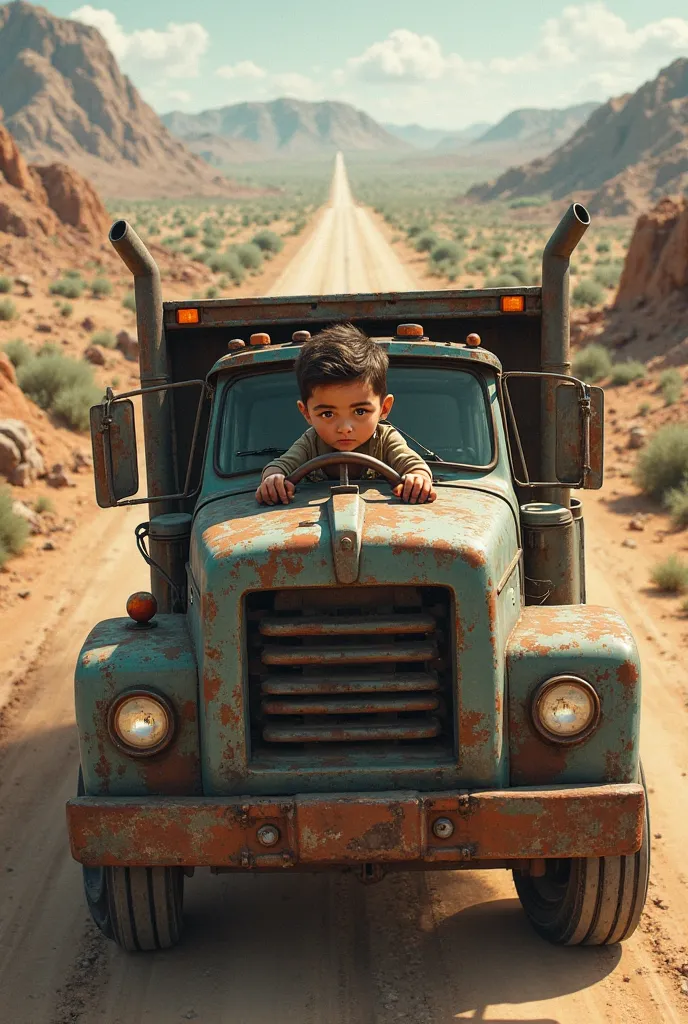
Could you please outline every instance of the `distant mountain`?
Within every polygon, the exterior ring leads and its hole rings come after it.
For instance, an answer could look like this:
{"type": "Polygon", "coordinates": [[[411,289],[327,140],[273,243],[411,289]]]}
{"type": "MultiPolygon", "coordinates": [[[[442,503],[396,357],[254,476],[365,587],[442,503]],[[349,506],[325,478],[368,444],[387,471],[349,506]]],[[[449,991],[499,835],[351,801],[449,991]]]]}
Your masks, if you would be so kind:
{"type": "Polygon", "coordinates": [[[481,134],[491,126],[486,123],[482,123],[471,125],[464,129],[453,132],[443,129],[430,129],[417,124],[397,125],[384,122],[382,126],[391,134],[420,149],[433,149],[444,139],[462,138],[467,142],[481,134]]]}
{"type": "Polygon", "coordinates": [[[594,101],[562,109],[521,108],[511,112],[476,140],[480,145],[495,143],[507,143],[527,141],[531,144],[535,141],[555,147],[568,139],[588,118],[600,105],[594,101]]]}
{"type": "Polygon", "coordinates": [[[434,149],[438,153],[451,153],[463,148],[481,137],[492,126],[487,122],[476,122],[460,130],[444,134],[436,143],[434,149]]]}
{"type": "Polygon", "coordinates": [[[315,103],[283,97],[267,103],[246,102],[192,114],[174,111],[162,116],[163,122],[172,133],[180,138],[196,153],[209,153],[214,160],[257,159],[261,157],[282,157],[297,158],[330,157],[334,152],[405,153],[411,148],[409,143],[391,133],[367,114],[345,103],[329,101],[315,103]]]}
{"type": "Polygon", "coordinates": [[[22,151],[32,163],[51,163],[57,160],[70,165],[93,181],[103,193],[119,196],[147,196],[195,194],[231,194],[237,190],[170,135],[155,112],[141,98],[134,86],[122,73],[99,31],[79,22],[55,17],[44,9],[19,0],[0,7],[0,106],[4,111],[4,123],[20,145],[22,151]]]}
{"type": "Polygon", "coordinates": [[[468,195],[476,199],[507,198],[549,193],[556,199],[573,194],[588,200],[592,209],[612,214],[636,212],[667,192],[688,194],[688,58],[679,58],[634,93],[615,98],[598,108],[571,138],[548,156],[508,170],[494,182],[474,187],[468,195]]]}

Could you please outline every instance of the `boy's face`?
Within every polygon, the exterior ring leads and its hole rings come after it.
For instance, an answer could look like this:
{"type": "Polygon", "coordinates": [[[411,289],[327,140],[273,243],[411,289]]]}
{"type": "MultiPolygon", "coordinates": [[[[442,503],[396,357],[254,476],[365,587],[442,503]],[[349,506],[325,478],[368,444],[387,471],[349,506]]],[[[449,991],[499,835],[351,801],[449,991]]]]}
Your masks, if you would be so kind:
{"type": "Polygon", "coordinates": [[[384,397],[375,394],[370,385],[362,381],[353,381],[339,385],[322,385],[315,388],[305,405],[301,400],[297,403],[301,413],[325,443],[339,451],[350,451],[359,447],[371,438],[380,420],[386,417],[391,410],[394,399],[391,394],[384,397]]]}

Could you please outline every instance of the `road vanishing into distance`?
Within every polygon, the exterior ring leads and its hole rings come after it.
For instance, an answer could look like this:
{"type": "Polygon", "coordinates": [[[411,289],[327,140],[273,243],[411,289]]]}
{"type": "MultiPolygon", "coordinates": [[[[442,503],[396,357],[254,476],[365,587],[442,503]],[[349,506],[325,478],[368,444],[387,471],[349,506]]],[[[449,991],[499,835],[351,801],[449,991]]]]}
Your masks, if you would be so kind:
{"type": "MultiPolygon", "coordinates": [[[[598,506],[586,506],[590,601],[615,606],[627,617],[639,640],[645,665],[644,756],[652,800],[655,866],[646,915],[637,934],[622,947],[564,949],[550,946],[533,934],[521,910],[507,871],[392,874],[379,884],[365,887],[350,875],[213,876],[202,870],[186,882],[186,932],[180,947],[156,954],[127,955],[102,937],[89,920],[83,899],[80,868],[69,858],[63,805],[75,791],[78,762],[72,695],[73,668],[81,643],[96,620],[122,614],[128,594],[147,585],[148,571],[135,550],[133,529],[145,516],[143,509],[102,511],[80,534],[80,554],[68,579],[55,581],[52,611],[33,659],[27,659],[3,716],[0,749],[0,1023],[11,1024],[171,1024],[191,1020],[206,1024],[443,1024],[458,1020],[544,1024],[675,1024],[687,1020],[688,996],[681,995],[678,970],[688,939],[686,773],[684,654],[671,649],[631,580],[618,575],[613,549],[617,541],[598,506]]],[[[272,292],[278,294],[409,289],[413,281],[365,210],[353,203],[342,158],[337,159],[330,202],[272,292]]]]}

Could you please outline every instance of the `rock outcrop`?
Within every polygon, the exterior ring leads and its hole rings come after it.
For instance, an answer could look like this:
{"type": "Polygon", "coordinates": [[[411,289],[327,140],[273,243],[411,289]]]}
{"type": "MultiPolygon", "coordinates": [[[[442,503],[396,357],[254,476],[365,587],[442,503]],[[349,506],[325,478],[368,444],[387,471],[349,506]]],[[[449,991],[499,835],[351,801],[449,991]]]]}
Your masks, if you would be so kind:
{"type": "Polygon", "coordinates": [[[100,33],[94,28],[72,20],[56,17],[44,9],[19,0],[0,7],[0,104],[4,110],[4,121],[29,161],[36,163],[66,163],[93,181],[101,191],[118,196],[159,196],[191,194],[234,194],[238,189],[171,136],[155,112],[145,103],[129,79],[123,75],[100,33]]]}
{"type": "Polygon", "coordinates": [[[586,200],[592,211],[614,215],[637,212],[667,192],[688,192],[688,58],[679,58],[634,93],[614,98],[593,112],[585,124],[565,143],[547,157],[507,170],[496,182],[476,186],[468,192],[469,197],[479,200],[520,197],[549,193],[555,199],[574,195],[586,200]]]}
{"type": "Polygon", "coordinates": [[[665,197],[650,211],[638,219],[628,250],[615,302],[615,309],[629,309],[642,304],[661,302],[673,296],[682,296],[688,303],[688,200],[665,197]]]}

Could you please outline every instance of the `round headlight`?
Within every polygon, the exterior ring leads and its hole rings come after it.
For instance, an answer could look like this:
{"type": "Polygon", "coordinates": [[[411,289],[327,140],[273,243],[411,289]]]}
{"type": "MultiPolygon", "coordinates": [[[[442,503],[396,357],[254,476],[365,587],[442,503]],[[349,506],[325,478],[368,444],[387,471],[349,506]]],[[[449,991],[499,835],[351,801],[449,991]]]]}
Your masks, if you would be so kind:
{"type": "Polygon", "coordinates": [[[125,693],[112,705],[109,718],[110,732],[115,743],[131,755],[146,756],[159,752],[171,741],[174,727],[172,708],[164,698],[144,691],[125,693]]]}
{"type": "Polygon", "coordinates": [[[543,736],[549,740],[562,743],[579,742],[590,734],[598,724],[600,713],[599,697],[593,687],[585,680],[572,676],[558,676],[544,682],[534,694],[532,715],[534,725],[543,736]]]}

